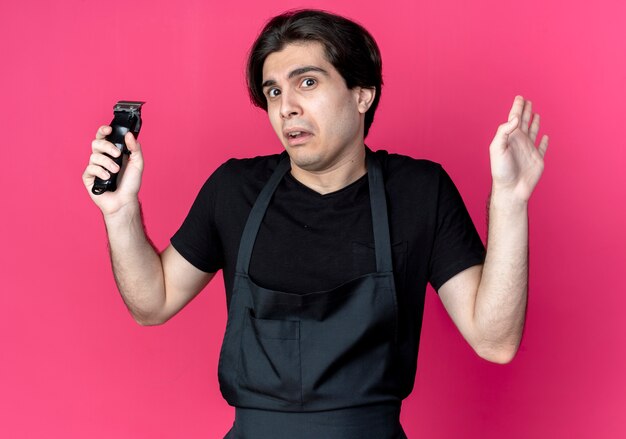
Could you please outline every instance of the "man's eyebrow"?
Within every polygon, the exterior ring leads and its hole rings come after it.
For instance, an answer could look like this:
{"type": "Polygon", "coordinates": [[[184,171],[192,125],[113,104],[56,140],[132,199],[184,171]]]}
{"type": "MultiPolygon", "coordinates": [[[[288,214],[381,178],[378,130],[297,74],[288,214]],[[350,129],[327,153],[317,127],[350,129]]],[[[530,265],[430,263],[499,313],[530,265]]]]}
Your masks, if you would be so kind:
{"type": "MultiPolygon", "coordinates": [[[[306,66],[299,68],[295,69],[288,74],[288,78],[290,79],[297,76],[313,71],[314,72],[318,72],[324,74],[325,76],[329,76],[329,73],[325,70],[319,67],[315,66],[306,66]]],[[[272,79],[268,79],[262,83],[262,88],[270,86],[276,85],[276,81],[272,79]]]]}

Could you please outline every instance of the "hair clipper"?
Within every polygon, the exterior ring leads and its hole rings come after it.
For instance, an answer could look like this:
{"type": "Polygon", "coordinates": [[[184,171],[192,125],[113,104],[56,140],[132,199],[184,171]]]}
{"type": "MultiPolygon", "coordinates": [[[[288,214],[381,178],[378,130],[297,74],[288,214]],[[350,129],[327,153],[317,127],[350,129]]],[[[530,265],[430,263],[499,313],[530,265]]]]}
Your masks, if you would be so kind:
{"type": "MultiPolygon", "coordinates": [[[[146,102],[132,101],[118,101],[113,108],[114,113],[114,117],[111,123],[112,131],[105,139],[114,144],[122,153],[117,158],[104,153],[119,165],[121,171],[124,154],[129,155],[130,153],[126,146],[124,138],[126,133],[130,131],[137,138],[140,131],[142,122],[141,117],[141,107],[146,102]]],[[[115,191],[117,188],[117,181],[118,173],[110,173],[110,177],[107,181],[96,176],[94,184],[92,188],[92,193],[96,195],[102,194],[106,191],[115,191]]]]}

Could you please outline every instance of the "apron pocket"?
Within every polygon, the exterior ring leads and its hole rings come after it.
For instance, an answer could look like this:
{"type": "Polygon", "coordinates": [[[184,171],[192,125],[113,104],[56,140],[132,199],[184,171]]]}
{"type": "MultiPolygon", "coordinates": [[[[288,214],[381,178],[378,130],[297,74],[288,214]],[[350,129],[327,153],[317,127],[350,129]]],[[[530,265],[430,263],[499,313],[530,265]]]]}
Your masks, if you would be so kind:
{"type": "Polygon", "coordinates": [[[298,404],[302,403],[301,367],[300,352],[300,321],[260,319],[253,316],[251,309],[246,308],[246,315],[242,334],[240,360],[238,371],[238,378],[240,386],[260,396],[298,404]]]}

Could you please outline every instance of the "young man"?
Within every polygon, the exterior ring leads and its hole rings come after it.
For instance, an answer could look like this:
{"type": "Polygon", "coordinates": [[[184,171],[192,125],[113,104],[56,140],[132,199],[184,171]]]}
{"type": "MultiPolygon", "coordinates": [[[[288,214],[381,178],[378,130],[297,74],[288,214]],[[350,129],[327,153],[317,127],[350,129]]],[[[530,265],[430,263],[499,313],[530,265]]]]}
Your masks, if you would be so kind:
{"type": "Polygon", "coordinates": [[[381,60],[376,43],[366,30],[347,19],[319,11],[288,12],[271,20],[254,43],[248,63],[248,85],[254,105],[264,108],[285,150],[285,154],[226,162],[206,181],[183,224],[162,254],[157,253],[144,234],[137,196],[143,167],[142,151],[130,134],[125,139],[132,153],[117,191],[94,196],[90,190],[96,175],[105,179],[118,168],[104,153],[118,155],[117,149],[104,139],[111,128],[101,127],[92,143],[93,153],[83,176],[85,186],[105,217],[116,281],[130,312],[141,325],[164,324],[205,287],[219,268],[224,271],[228,308],[228,322],[220,356],[219,375],[221,390],[228,403],[236,407],[236,420],[228,438],[405,438],[399,422],[400,404],[413,387],[426,284],[431,282],[461,333],[482,358],[504,364],[515,356],[524,324],[527,284],[527,207],[529,198],[542,173],[547,136],[535,147],[540,117],[532,115],[531,102],[516,96],[507,122],[499,127],[490,148],[493,182],[489,218],[488,250],[483,247],[459,194],[444,170],[436,163],[369,149],[363,144],[381,94],[382,75],[381,60]]]}

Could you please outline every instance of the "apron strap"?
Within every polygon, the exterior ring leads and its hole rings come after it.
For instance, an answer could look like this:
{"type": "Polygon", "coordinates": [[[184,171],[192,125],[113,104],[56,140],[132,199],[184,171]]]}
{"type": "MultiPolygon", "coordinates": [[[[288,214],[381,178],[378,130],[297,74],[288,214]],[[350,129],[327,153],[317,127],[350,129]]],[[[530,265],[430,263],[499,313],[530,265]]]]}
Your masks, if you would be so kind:
{"type": "Polygon", "coordinates": [[[366,148],[367,160],[370,200],[375,248],[377,272],[383,273],[392,271],[392,261],[391,244],[388,220],[388,213],[385,193],[385,189],[381,166],[378,160],[372,151],[366,148]]]}
{"type": "MultiPolygon", "coordinates": [[[[392,262],[387,207],[384,184],[380,163],[372,152],[366,147],[366,155],[371,209],[376,259],[377,273],[392,272],[392,262]]],[[[290,159],[285,151],[281,156],[280,160],[272,175],[260,193],[249,215],[241,238],[235,272],[248,275],[249,266],[253,249],[259,229],[273,195],[285,174],[290,170],[290,159]]]]}
{"type": "Polygon", "coordinates": [[[286,173],[290,168],[290,161],[286,151],[280,155],[280,160],[272,175],[258,196],[249,215],[241,238],[236,266],[236,272],[248,275],[248,271],[252,252],[261,223],[265,215],[267,208],[274,193],[279,184],[286,173]]]}

